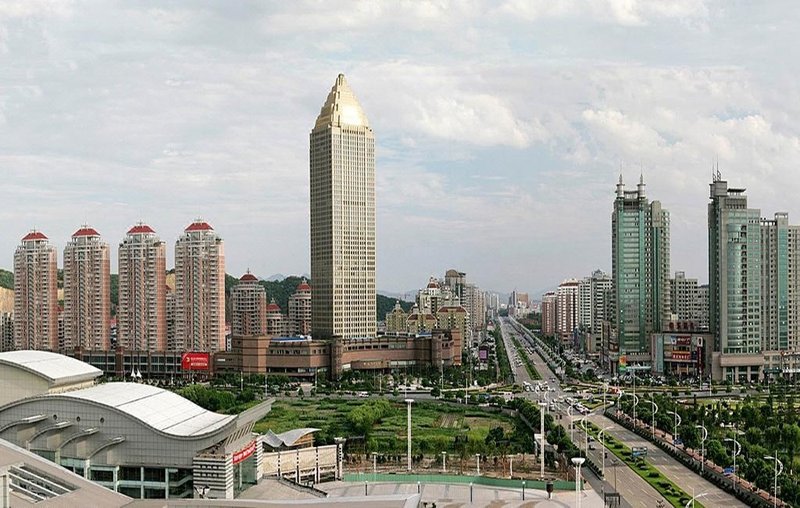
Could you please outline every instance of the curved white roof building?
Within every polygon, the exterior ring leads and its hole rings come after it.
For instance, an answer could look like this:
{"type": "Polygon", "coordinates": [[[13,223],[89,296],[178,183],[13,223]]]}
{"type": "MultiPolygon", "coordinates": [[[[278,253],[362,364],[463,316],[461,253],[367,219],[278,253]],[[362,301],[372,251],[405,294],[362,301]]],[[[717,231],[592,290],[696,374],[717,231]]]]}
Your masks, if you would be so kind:
{"type": "Polygon", "coordinates": [[[114,490],[135,498],[169,498],[192,497],[195,481],[212,491],[213,497],[231,498],[237,488],[256,478],[262,451],[262,438],[252,432],[254,424],[270,410],[271,400],[237,415],[224,415],[208,411],[175,393],[146,384],[121,382],[94,384],[102,372],[81,361],[54,353],[42,351],[14,351],[0,354],[0,422],[0,438],[20,446],[114,490]]]}

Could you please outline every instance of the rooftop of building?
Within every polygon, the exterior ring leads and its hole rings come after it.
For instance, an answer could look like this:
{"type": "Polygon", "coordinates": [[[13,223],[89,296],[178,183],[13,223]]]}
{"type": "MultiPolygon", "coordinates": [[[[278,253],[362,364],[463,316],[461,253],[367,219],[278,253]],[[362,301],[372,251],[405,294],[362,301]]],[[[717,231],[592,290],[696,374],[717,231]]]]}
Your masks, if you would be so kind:
{"type": "Polygon", "coordinates": [[[135,383],[113,382],[94,386],[90,388],[50,396],[66,397],[95,403],[124,413],[140,421],[153,429],[169,435],[184,437],[191,437],[204,435],[217,431],[237,418],[232,415],[223,415],[206,410],[178,394],[151,385],[135,383]]]}
{"type": "Polygon", "coordinates": [[[46,240],[49,238],[41,232],[34,229],[23,237],[22,240],[23,241],[44,240],[46,240]]]}
{"type": "Polygon", "coordinates": [[[128,230],[127,234],[142,234],[155,233],[155,231],[148,225],[140,222],[128,230]]]}
{"type": "Polygon", "coordinates": [[[0,364],[12,366],[32,373],[46,380],[50,385],[57,386],[74,383],[94,380],[102,375],[102,371],[82,361],[56,353],[37,350],[20,350],[0,353],[0,364]]]}
{"type": "Polygon", "coordinates": [[[264,435],[264,440],[271,448],[289,447],[293,446],[301,439],[309,434],[310,434],[320,431],[320,429],[314,428],[298,428],[278,434],[274,433],[270,428],[264,435]]]}
{"type": "Polygon", "coordinates": [[[91,236],[100,236],[99,232],[93,228],[87,225],[84,225],[76,231],[72,236],[74,237],[91,236]]]}
{"type": "Polygon", "coordinates": [[[202,231],[214,231],[211,225],[201,219],[196,219],[195,221],[185,228],[185,232],[202,231]]]}
{"type": "Polygon", "coordinates": [[[325,102],[315,123],[314,129],[323,128],[330,126],[340,127],[344,125],[369,128],[369,123],[365,114],[360,104],[345,78],[343,74],[339,74],[325,102]]]}

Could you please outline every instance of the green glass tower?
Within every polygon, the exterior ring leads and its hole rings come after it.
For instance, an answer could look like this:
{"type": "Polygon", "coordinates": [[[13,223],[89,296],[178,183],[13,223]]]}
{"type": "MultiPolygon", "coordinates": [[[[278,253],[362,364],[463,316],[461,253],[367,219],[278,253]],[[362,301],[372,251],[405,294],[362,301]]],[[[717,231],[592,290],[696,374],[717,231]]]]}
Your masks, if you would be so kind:
{"type": "Polygon", "coordinates": [[[764,361],[762,353],[762,232],[760,210],[748,208],[745,189],[729,188],[717,173],[710,187],[710,202],[708,207],[710,330],[714,339],[714,351],[719,357],[714,366],[722,370],[715,376],[736,381],[757,380],[764,361]]]}
{"type": "Polygon", "coordinates": [[[649,352],[649,334],[659,330],[669,311],[670,238],[669,212],[662,208],[660,201],[648,202],[642,177],[635,191],[626,191],[620,175],[612,217],[612,289],[613,325],[616,331],[618,349],[620,355],[649,352]]]}

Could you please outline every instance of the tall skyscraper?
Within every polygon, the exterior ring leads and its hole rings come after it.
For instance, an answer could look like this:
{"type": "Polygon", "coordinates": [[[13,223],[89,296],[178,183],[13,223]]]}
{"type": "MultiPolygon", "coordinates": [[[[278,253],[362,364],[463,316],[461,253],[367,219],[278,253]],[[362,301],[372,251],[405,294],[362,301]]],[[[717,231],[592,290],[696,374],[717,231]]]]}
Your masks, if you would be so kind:
{"type": "Polygon", "coordinates": [[[761,341],[762,349],[772,351],[787,350],[789,346],[789,321],[790,299],[795,300],[794,293],[789,285],[789,274],[793,272],[791,263],[796,256],[794,248],[790,249],[790,232],[794,237],[797,233],[797,226],[789,226],[788,213],[776,213],[773,219],[761,218],[761,296],[761,341]]]}
{"type": "Polygon", "coordinates": [[[118,286],[119,293],[117,313],[118,335],[118,344],[130,350],[147,351],[165,351],[167,346],[166,301],[166,246],[151,227],[141,222],[130,228],[119,247],[118,256],[119,279],[118,286]]]}
{"type": "Polygon", "coordinates": [[[64,250],[64,348],[71,349],[79,347],[89,350],[108,350],[110,346],[110,256],[108,244],[102,241],[99,232],[85,224],[72,235],[71,241],[67,244],[64,250]]]}
{"type": "Polygon", "coordinates": [[[231,317],[232,335],[237,336],[244,336],[265,335],[267,331],[267,311],[266,288],[258,283],[258,278],[248,271],[239,280],[238,284],[231,290],[231,317]]]}
{"type": "Polygon", "coordinates": [[[33,231],[24,236],[14,255],[14,308],[13,343],[14,349],[30,349],[58,351],[58,319],[57,254],[55,247],[50,244],[47,237],[39,231],[33,231]]]}
{"type": "Polygon", "coordinates": [[[541,309],[542,319],[542,334],[547,337],[551,337],[555,336],[557,328],[557,297],[556,292],[551,291],[546,293],[542,297],[541,309]]]}
{"type": "Polygon", "coordinates": [[[761,266],[762,260],[760,210],[748,208],[745,189],[728,187],[718,173],[710,185],[710,202],[708,206],[710,331],[714,338],[714,350],[720,354],[719,363],[722,378],[734,380],[756,380],[763,364],[761,337],[761,266]]]}
{"type": "Polygon", "coordinates": [[[225,261],[223,240],[217,235],[209,224],[201,219],[197,219],[185,229],[184,234],[177,240],[175,248],[175,342],[169,346],[171,350],[182,351],[203,351],[214,352],[226,349],[225,326],[225,261]]]}
{"type": "Polygon", "coordinates": [[[579,302],[579,315],[578,320],[581,328],[599,336],[602,329],[602,321],[609,319],[608,312],[609,302],[612,285],[612,278],[606,273],[601,270],[595,270],[592,275],[581,280],[579,284],[578,294],[579,302]]]}
{"type": "Polygon", "coordinates": [[[614,311],[613,325],[616,330],[619,355],[649,352],[650,333],[658,331],[669,313],[670,301],[668,280],[670,272],[670,257],[669,214],[658,201],[649,202],[645,194],[645,185],[642,177],[635,191],[626,191],[620,174],[612,218],[612,307],[614,311]]]}
{"type": "Polygon", "coordinates": [[[312,335],[319,339],[335,337],[372,337],[376,335],[375,245],[375,167],[374,136],[363,110],[344,77],[340,74],[326,99],[310,136],[311,277],[314,285],[311,302],[312,308],[312,335]]]}
{"type": "Polygon", "coordinates": [[[578,293],[579,285],[579,281],[575,279],[569,279],[562,282],[558,287],[556,293],[556,308],[557,312],[556,323],[556,329],[557,333],[562,340],[567,341],[573,338],[573,334],[578,327],[579,305],[578,293]]]}

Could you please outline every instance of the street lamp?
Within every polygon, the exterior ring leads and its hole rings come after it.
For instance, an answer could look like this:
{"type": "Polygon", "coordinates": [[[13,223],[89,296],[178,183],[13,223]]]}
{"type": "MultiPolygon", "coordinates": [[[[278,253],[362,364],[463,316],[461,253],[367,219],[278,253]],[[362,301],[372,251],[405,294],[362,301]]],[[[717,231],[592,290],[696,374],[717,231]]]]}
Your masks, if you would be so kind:
{"type": "Polygon", "coordinates": [[[480,454],[478,453],[475,454],[476,458],[476,466],[477,476],[480,476],[480,454]]]}
{"type": "Polygon", "coordinates": [[[653,406],[652,419],[652,434],[654,441],[655,439],[655,416],[658,411],[658,406],[655,402],[655,401],[651,399],[647,401],[653,406]]]}
{"type": "Polygon", "coordinates": [[[774,468],[775,471],[774,476],[773,505],[775,507],[777,507],[777,482],[778,476],[782,473],[784,468],[782,462],[778,459],[776,451],[775,456],[765,456],[764,459],[767,460],[774,460],[775,463],[774,468]]]}
{"type": "Polygon", "coordinates": [[[582,464],[587,460],[583,457],[574,457],[570,460],[575,467],[576,473],[575,481],[576,499],[576,507],[580,508],[581,504],[580,488],[581,472],[580,474],[582,464]]]}
{"type": "Polygon", "coordinates": [[[671,414],[674,415],[674,421],[673,440],[673,444],[677,445],[676,440],[677,442],[678,437],[677,433],[677,429],[681,423],[682,419],[679,414],[675,411],[667,411],[667,414],[671,414]]]}
{"type": "Polygon", "coordinates": [[[570,422],[570,438],[573,443],[574,441],[574,427],[572,411],[573,409],[571,405],[567,405],[567,414],[569,418],[570,422]]]}
{"type": "Polygon", "coordinates": [[[739,442],[734,438],[725,438],[724,441],[727,442],[731,442],[734,444],[733,463],[733,472],[732,477],[734,492],[736,491],[737,487],[737,478],[738,472],[736,466],[736,458],[741,452],[741,446],[739,442]]]}
{"type": "Polygon", "coordinates": [[[545,456],[544,451],[546,440],[544,424],[544,413],[547,406],[546,402],[539,402],[540,412],[540,431],[541,435],[540,456],[540,477],[544,480],[544,470],[545,456]]]}
{"type": "Polygon", "coordinates": [[[411,422],[411,408],[414,401],[413,399],[404,399],[407,404],[407,471],[410,473],[412,470],[411,443],[412,445],[411,422]]]}
{"type": "Polygon", "coordinates": [[[509,456],[510,462],[510,467],[509,474],[509,478],[513,478],[513,461],[515,457],[515,455],[511,455],[509,456]]]}
{"type": "Polygon", "coordinates": [[[632,396],[634,400],[633,405],[633,421],[634,431],[637,427],[637,421],[636,408],[639,402],[639,398],[635,393],[635,383],[634,385],[634,392],[632,396]]]}
{"type": "Polygon", "coordinates": [[[580,419],[579,420],[579,424],[581,428],[584,432],[584,455],[588,457],[588,431],[586,427],[586,424],[587,416],[585,416],[580,419]]]}
{"type": "Polygon", "coordinates": [[[696,495],[693,495],[691,499],[686,503],[685,508],[695,507],[694,506],[694,502],[697,498],[698,499],[707,495],[708,494],[704,492],[696,495]]]}
{"type": "Polygon", "coordinates": [[[446,467],[446,459],[447,453],[446,451],[442,451],[441,453],[442,457],[442,472],[445,473],[447,472],[446,467]]]}
{"type": "Polygon", "coordinates": [[[705,449],[704,444],[708,437],[708,431],[704,425],[700,424],[701,425],[695,425],[695,427],[702,430],[701,445],[701,472],[704,471],[705,459],[705,449]]]}
{"type": "Polygon", "coordinates": [[[372,452],[373,464],[373,474],[375,480],[377,473],[377,452],[372,452]]]}
{"type": "Polygon", "coordinates": [[[602,465],[601,476],[604,481],[605,479],[605,458],[606,454],[605,439],[604,441],[606,431],[614,427],[612,426],[607,426],[602,429],[598,434],[598,438],[600,438],[602,447],[602,465]]]}

